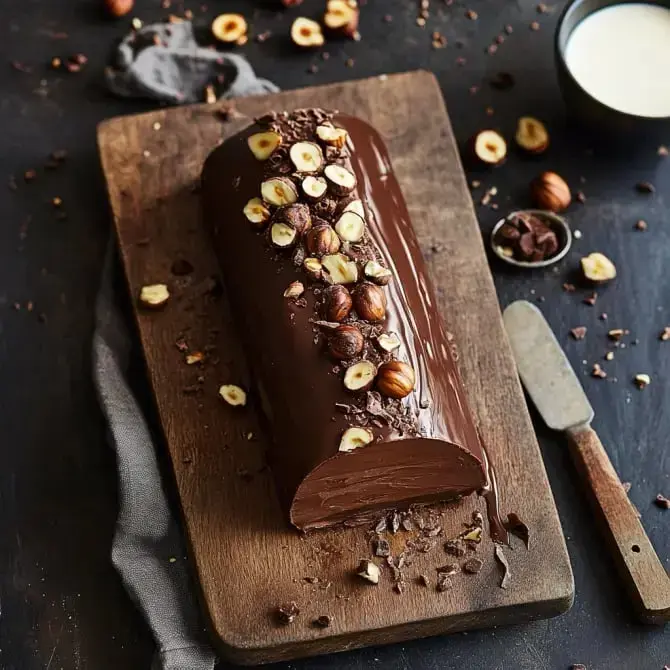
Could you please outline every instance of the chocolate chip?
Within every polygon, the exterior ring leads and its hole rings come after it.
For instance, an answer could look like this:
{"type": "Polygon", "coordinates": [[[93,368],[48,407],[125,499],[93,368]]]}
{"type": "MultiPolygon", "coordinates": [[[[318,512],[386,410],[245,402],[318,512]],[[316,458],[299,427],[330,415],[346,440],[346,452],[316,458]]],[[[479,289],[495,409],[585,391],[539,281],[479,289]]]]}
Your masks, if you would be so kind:
{"type": "Polygon", "coordinates": [[[449,590],[453,585],[452,581],[447,573],[438,573],[436,587],[436,591],[443,592],[449,590]]]}
{"type": "Polygon", "coordinates": [[[275,612],[278,622],[283,625],[288,625],[292,623],[299,614],[300,610],[295,602],[292,602],[278,607],[275,612]]]}
{"type": "Polygon", "coordinates": [[[464,563],[462,568],[465,573],[472,574],[478,574],[483,566],[483,561],[477,558],[470,558],[464,563]]]}

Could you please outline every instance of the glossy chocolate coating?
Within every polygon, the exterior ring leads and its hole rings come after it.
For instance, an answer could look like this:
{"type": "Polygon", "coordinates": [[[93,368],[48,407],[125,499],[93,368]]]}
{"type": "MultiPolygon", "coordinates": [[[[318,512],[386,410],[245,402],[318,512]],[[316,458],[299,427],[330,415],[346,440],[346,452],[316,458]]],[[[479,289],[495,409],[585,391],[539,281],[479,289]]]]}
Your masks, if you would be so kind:
{"type": "Polygon", "coordinates": [[[294,280],[308,281],[303,271],[291,262],[291,252],[278,252],[269,246],[266,235],[253,229],[242,213],[248,199],[259,196],[265,166],[248,150],[247,137],[266,128],[256,123],[225,142],[209,156],[203,171],[203,193],[206,223],[211,230],[240,335],[244,342],[272,439],[270,463],[280,495],[285,500],[292,524],[303,530],[331,525],[380,510],[454,498],[483,489],[487,483],[485,458],[465,395],[407,209],[381,136],[365,122],[351,116],[335,115],[333,124],[348,131],[349,166],[358,178],[354,196],[364,201],[368,236],[395,277],[385,289],[388,302],[385,331],[397,333],[402,341],[396,357],[411,364],[416,374],[415,390],[403,401],[414,419],[415,431],[403,431],[387,426],[370,426],[376,441],[348,453],[339,452],[340,437],[352,423],[335,405],[352,403],[352,396],[343,386],[341,371],[333,372],[334,362],[315,339],[315,297],[311,290],[305,292],[306,305],[286,300],[282,292],[294,280]]]}

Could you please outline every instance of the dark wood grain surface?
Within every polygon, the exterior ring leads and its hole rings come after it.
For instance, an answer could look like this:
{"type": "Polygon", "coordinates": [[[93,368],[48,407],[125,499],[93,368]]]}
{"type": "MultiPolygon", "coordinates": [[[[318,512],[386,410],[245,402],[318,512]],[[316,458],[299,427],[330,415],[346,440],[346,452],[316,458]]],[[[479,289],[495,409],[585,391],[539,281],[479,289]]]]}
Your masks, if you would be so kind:
{"type": "MultiPolygon", "coordinates": [[[[95,0],[4,0],[0,27],[4,65],[0,69],[3,179],[15,174],[19,187],[0,196],[0,434],[3,438],[0,474],[0,666],[5,670],[148,668],[153,648],[149,632],[127,597],[108,559],[116,507],[114,463],[94,397],[89,371],[94,295],[111,223],[95,143],[95,126],[104,118],[156,108],[154,103],[114,99],[103,90],[101,75],[113,40],[126,32],[129,22],[104,19],[95,0]],[[79,52],[89,56],[89,65],[77,76],[49,69],[51,58],[79,52]],[[43,170],[49,151],[63,148],[70,152],[66,164],[54,173],[43,170]],[[58,221],[49,200],[62,196],[68,218],[58,221]],[[8,61],[19,60],[33,68],[29,73],[13,70],[8,61]],[[37,180],[24,185],[22,173],[37,167],[37,180]]],[[[670,165],[650,143],[634,154],[605,152],[569,126],[554,75],[551,37],[561,3],[538,15],[535,2],[493,3],[480,0],[449,6],[434,0],[425,30],[416,25],[417,2],[388,0],[366,6],[361,21],[362,42],[332,42],[329,61],[290,49],[284,38],[294,12],[277,12],[266,2],[253,22],[253,30],[273,29],[275,36],[262,45],[251,40],[244,50],[259,72],[286,89],[419,68],[434,70],[442,87],[460,146],[479,128],[495,125],[511,139],[518,116],[532,113],[548,123],[553,145],[546,155],[533,161],[512,152],[505,166],[487,174],[471,170],[468,177],[498,188],[499,211],[477,206],[482,232],[487,235],[501,211],[528,205],[527,182],[542,169],[556,169],[587,201],[570,207],[568,218],[583,235],[557,271],[518,275],[493,262],[496,291],[503,306],[518,298],[538,300],[581,376],[596,413],[594,425],[622,480],[631,483],[630,496],[666,568],[670,565],[669,513],[652,504],[657,492],[669,493],[668,435],[670,431],[670,357],[657,335],[670,321],[670,286],[667,275],[670,241],[668,192],[670,165]],[[566,294],[560,285],[573,279],[579,256],[597,249],[616,261],[620,277],[600,292],[595,307],[582,304],[587,288],[566,294]],[[632,330],[626,349],[616,349],[605,381],[589,377],[590,368],[608,349],[607,328],[620,326],[632,330]],[[512,73],[517,84],[509,91],[494,90],[487,81],[500,70],[512,73]],[[507,23],[514,29],[493,56],[484,51],[507,23]],[[646,178],[658,187],[653,196],[638,195],[633,185],[646,178]],[[653,384],[639,392],[631,383],[633,374],[650,373],[653,384]],[[431,49],[431,31],[440,30],[450,41],[445,49],[431,49]],[[572,341],[568,330],[580,324],[589,327],[585,340],[572,341]],[[633,229],[638,218],[649,222],[646,233],[633,229]],[[477,22],[464,17],[467,7],[479,13],[477,22]]],[[[665,631],[636,624],[574,472],[565,439],[548,431],[537,418],[535,424],[567,540],[576,578],[576,602],[570,613],[550,621],[360,651],[282,666],[288,668],[493,669],[563,669],[578,661],[593,669],[659,670],[670,661],[670,636],[665,631]]],[[[165,16],[158,0],[136,0],[136,14],[146,21],[165,16]]],[[[252,17],[260,2],[231,0],[224,5],[252,17]]],[[[196,16],[211,18],[224,4],[211,0],[205,14],[192,2],[196,16]]],[[[138,390],[144,396],[142,365],[136,364],[138,390]]],[[[304,13],[317,16],[319,3],[303,5],[304,13]]]]}
{"type": "MultiPolygon", "coordinates": [[[[454,138],[436,79],[425,71],[301,90],[241,101],[235,107],[247,120],[222,123],[216,107],[204,105],[113,119],[101,124],[98,140],[123,262],[132,297],[146,284],[166,282],[174,296],[160,313],[135,304],[140,337],[178,487],[185,524],[206,607],[224,656],[244,663],[273,661],[446,632],[554,616],[571,606],[574,586],[562,533],[509,348],[504,339],[501,316],[454,138]],[[407,591],[400,596],[393,590],[392,571],[385,567],[380,588],[373,589],[351,577],[361,557],[373,557],[368,526],[299,535],[287,527],[266,470],[260,473],[269,441],[252,412],[227,409],[217,394],[219,384],[248,379],[240,338],[225,301],[212,299],[206,280],[219,272],[200,213],[199,192],[192,192],[205,158],[219,141],[269,110],[314,107],[334,108],[364,118],[383,134],[435,284],[440,312],[457,347],[460,368],[476,420],[498,480],[501,511],[514,512],[530,527],[533,538],[527,553],[519,541],[509,553],[511,587],[503,591],[498,585],[502,577],[487,536],[477,551],[485,566],[477,577],[457,576],[447,596],[417,583],[422,573],[434,580],[436,568],[450,561],[442,549],[443,539],[457,537],[476,505],[486,515],[485,502],[470,499],[442,513],[442,538],[430,553],[415,552],[406,573],[407,591]],[[278,626],[271,615],[276,606],[295,601],[301,609],[300,617],[293,626],[278,626]],[[216,347],[202,366],[188,366],[174,344],[182,339],[191,351],[202,351],[209,343],[216,347]],[[175,259],[187,259],[196,270],[186,278],[175,277],[170,270],[175,259]],[[309,623],[325,613],[334,617],[329,630],[318,629],[309,623]],[[303,581],[311,576],[333,585],[327,590],[303,581]]],[[[395,557],[415,533],[402,532],[392,538],[395,557]]]]}

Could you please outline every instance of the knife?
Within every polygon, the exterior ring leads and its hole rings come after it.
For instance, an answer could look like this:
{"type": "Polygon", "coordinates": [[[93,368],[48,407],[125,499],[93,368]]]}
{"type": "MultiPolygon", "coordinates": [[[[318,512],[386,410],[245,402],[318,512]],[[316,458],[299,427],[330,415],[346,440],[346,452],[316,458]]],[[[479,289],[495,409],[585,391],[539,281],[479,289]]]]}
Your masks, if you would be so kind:
{"type": "Polygon", "coordinates": [[[645,623],[663,623],[670,620],[670,577],[659,559],[621,482],[599,438],[591,426],[594,412],[576,375],[549,325],[538,308],[527,301],[517,301],[508,306],[503,313],[504,324],[523,385],[547,425],[552,429],[566,433],[575,465],[589,493],[593,507],[612,552],[621,576],[629,592],[638,618],[645,623]]]}

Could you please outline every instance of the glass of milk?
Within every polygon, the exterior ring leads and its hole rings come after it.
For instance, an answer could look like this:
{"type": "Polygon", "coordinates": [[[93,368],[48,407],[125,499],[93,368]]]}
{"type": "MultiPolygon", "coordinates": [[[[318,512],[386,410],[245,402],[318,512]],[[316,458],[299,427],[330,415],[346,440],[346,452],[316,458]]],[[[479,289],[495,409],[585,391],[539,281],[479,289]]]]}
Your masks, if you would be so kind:
{"type": "Polygon", "coordinates": [[[574,0],[565,10],[558,24],[556,39],[556,56],[560,82],[570,111],[587,120],[594,122],[603,130],[649,129],[662,126],[670,133],[670,0],[657,2],[623,2],[619,0],[574,0]]]}

